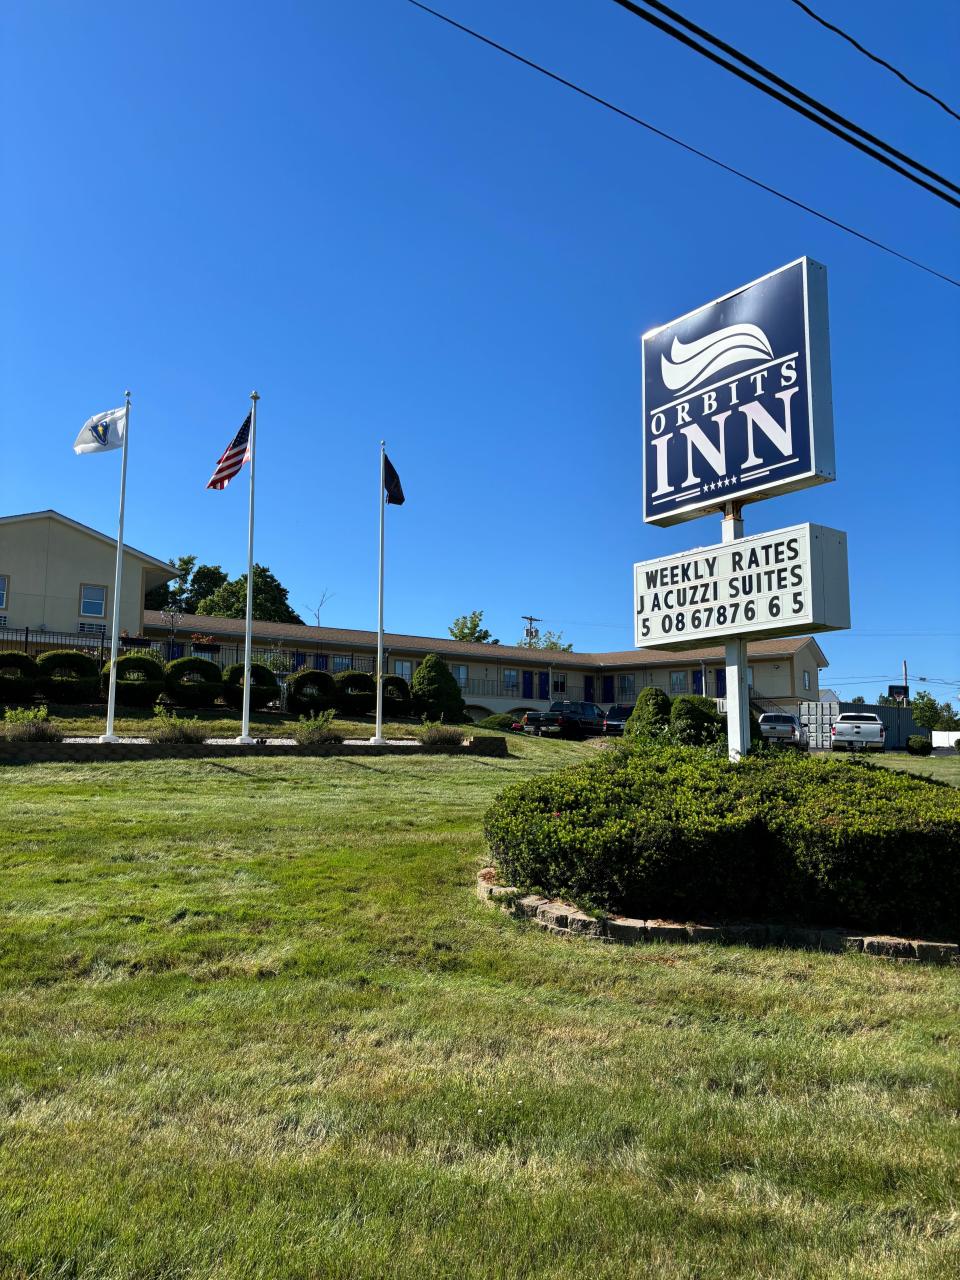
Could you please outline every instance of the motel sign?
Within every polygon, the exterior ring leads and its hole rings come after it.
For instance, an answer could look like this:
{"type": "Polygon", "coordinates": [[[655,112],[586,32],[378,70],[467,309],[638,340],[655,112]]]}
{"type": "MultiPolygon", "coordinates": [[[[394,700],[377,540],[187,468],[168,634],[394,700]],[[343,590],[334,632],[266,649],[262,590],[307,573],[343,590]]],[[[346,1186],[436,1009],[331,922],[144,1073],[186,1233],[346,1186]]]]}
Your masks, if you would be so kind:
{"type": "Polygon", "coordinates": [[[825,267],[809,259],[802,258],[643,336],[644,421],[643,425],[644,521],[666,526],[691,519],[731,502],[743,503],[835,479],[825,267]]]}

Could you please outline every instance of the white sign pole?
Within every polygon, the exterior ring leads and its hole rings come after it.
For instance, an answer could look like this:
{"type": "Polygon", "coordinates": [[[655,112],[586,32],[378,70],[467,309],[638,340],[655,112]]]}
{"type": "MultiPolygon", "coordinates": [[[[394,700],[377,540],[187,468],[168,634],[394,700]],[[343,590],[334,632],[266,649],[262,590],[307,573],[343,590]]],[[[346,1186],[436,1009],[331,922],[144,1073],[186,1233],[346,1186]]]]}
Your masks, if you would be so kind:
{"type": "MultiPolygon", "coordinates": [[[[728,752],[731,761],[738,761],[749,749],[751,740],[749,710],[749,694],[747,678],[746,641],[740,637],[728,639],[725,644],[726,689],[728,752]]],[[[743,538],[742,508],[739,503],[725,503],[721,541],[725,545],[743,538]]]]}
{"type": "Polygon", "coordinates": [[[131,396],[129,389],[125,393],[125,407],[122,452],[119,512],[113,607],[110,672],[109,678],[106,729],[105,734],[99,737],[99,743],[116,743],[121,740],[114,734],[119,627],[125,505],[125,493],[131,396]]]}
{"type": "Polygon", "coordinates": [[[385,442],[381,440],[380,445],[379,521],[379,564],[378,587],[378,633],[376,683],[376,710],[375,733],[371,743],[382,744],[385,740],[383,736],[383,697],[384,623],[384,527],[385,505],[385,442]]]}
{"type": "Polygon", "coordinates": [[[241,735],[235,740],[238,744],[253,745],[255,741],[250,734],[250,703],[252,652],[253,590],[252,576],[253,564],[256,434],[256,413],[259,394],[254,390],[250,397],[252,404],[249,443],[250,452],[247,592],[245,622],[244,678],[243,690],[241,735]]]}

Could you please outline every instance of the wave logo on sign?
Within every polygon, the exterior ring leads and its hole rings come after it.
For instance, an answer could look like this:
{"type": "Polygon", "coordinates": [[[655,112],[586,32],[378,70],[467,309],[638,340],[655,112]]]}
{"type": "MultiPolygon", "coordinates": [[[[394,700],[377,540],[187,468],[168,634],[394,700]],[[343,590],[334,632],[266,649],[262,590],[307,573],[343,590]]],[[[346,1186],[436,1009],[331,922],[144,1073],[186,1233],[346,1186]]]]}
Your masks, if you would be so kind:
{"type": "Polygon", "coordinates": [[[661,355],[661,374],[664,385],[672,393],[688,393],[713,378],[722,370],[745,361],[760,362],[774,359],[772,347],[765,333],[757,325],[742,323],[715,331],[689,343],[681,343],[675,336],[670,349],[670,356],[661,355]]]}

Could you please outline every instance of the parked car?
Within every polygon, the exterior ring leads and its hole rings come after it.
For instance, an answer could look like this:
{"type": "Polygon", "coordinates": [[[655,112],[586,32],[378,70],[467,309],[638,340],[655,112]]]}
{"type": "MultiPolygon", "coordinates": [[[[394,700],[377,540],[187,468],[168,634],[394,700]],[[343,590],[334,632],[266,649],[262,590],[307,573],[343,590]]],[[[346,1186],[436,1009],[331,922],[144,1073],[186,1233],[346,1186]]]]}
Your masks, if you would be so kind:
{"type": "Polygon", "coordinates": [[[604,735],[623,735],[626,721],[634,709],[632,705],[617,704],[609,708],[604,718],[603,729],[604,735]]]}
{"type": "Polygon", "coordinates": [[[548,711],[541,715],[539,730],[541,734],[566,737],[584,737],[602,734],[605,712],[595,703],[567,700],[553,702],[548,711]]]}
{"type": "Polygon", "coordinates": [[[759,717],[759,725],[762,737],[765,742],[801,750],[809,750],[809,732],[796,715],[777,712],[766,712],[759,717]]]}
{"type": "Polygon", "coordinates": [[[831,725],[831,750],[864,751],[870,750],[883,752],[885,748],[885,725],[875,713],[842,713],[831,725]]]}
{"type": "Polygon", "coordinates": [[[521,725],[523,732],[538,736],[540,732],[541,711],[532,710],[526,712],[522,718],[521,725]]]}

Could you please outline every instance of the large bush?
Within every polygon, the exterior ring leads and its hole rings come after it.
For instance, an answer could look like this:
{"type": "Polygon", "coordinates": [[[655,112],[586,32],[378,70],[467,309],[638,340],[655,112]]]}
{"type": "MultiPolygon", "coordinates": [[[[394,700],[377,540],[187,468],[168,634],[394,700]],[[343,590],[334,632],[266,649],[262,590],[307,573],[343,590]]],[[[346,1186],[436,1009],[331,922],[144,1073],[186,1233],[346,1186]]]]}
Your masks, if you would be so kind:
{"type": "Polygon", "coordinates": [[[513,725],[519,721],[519,717],[511,713],[497,713],[481,719],[477,723],[477,727],[502,731],[512,729],[513,725]]]}
{"type": "Polygon", "coordinates": [[[168,696],[175,705],[188,708],[212,707],[222,692],[222,677],[220,668],[210,660],[195,656],[189,656],[173,660],[167,664],[165,679],[165,689],[168,696]]]}
{"type": "Polygon", "coordinates": [[[384,715],[393,718],[400,718],[409,716],[412,709],[412,697],[409,685],[404,678],[394,674],[384,676],[383,681],[383,691],[382,695],[384,715]]]}
{"type": "Polygon", "coordinates": [[[0,708],[30,702],[34,697],[39,687],[39,671],[36,661],[25,652],[0,652],[0,708]]]}
{"type": "Polygon", "coordinates": [[[100,673],[97,661],[88,654],[72,650],[53,650],[41,654],[37,660],[41,690],[53,704],[77,705],[98,701],[100,694],[100,673]]]}
{"type": "Polygon", "coordinates": [[[606,753],[588,764],[509,787],[486,813],[485,830],[501,874],[510,882],[615,912],[638,916],[686,919],[765,918],[960,937],[960,794],[952,789],[862,763],[782,753],[748,758],[735,765],[707,749],[660,748],[606,753]]]}
{"type": "Polygon", "coordinates": [[[624,727],[624,738],[642,743],[651,743],[665,740],[669,724],[671,705],[668,695],[662,690],[654,686],[648,686],[640,691],[635,706],[624,727]]]}
{"type": "MultiPolygon", "coordinates": [[[[279,697],[280,687],[275,673],[267,666],[258,662],[251,662],[251,673],[250,706],[252,710],[260,710],[273,700],[279,697]]],[[[223,672],[222,678],[223,684],[222,693],[224,701],[233,709],[242,709],[245,666],[242,661],[228,666],[223,672]]]]}
{"type": "Polygon", "coordinates": [[[309,715],[322,712],[335,706],[336,700],[336,687],[333,677],[325,671],[302,669],[286,677],[287,707],[290,713],[296,715],[309,715]]]}
{"type": "Polygon", "coordinates": [[[933,747],[931,738],[923,735],[909,735],[906,744],[906,749],[909,754],[920,756],[928,756],[932,753],[933,747]]]}
{"type": "Polygon", "coordinates": [[[374,709],[376,702],[376,689],[374,679],[369,673],[355,670],[348,670],[338,673],[333,677],[336,691],[336,707],[347,718],[368,714],[374,709]]]}
{"type": "Polygon", "coordinates": [[[725,721],[718,711],[714,699],[694,694],[683,694],[674,699],[670,708],[670,736],[676,746],[707,746],[719,742],[725,733],[725,721]]]}
{"type": "MultiPolygon", "coordinates": [[[[150,655],[141,653],[131,653],[117,656],[116,699],[119,704],[134,707],[153,707],[164,688],[164,668],[162,663],[150,655]]],[[[104,693],[108,690],[111,666],[109,659],[104,665],[102,673],[102,685],[104,693]]]]}
{"type": "Polygon", "coordinates": [[[428,654],[413,675],[411,687],[415,712],[426,715],[430,720],[460,723],[466,719],[465,705],[459,685],[446,664],[437,654],[428,654]]]}

